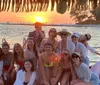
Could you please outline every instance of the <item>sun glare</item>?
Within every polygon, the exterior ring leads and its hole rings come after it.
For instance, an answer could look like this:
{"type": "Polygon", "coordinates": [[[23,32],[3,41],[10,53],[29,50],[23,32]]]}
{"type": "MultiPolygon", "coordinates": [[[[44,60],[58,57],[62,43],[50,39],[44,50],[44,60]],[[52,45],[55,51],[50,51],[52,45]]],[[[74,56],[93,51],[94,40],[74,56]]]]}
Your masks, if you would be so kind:
{"type": "Polygon", "coordinates": [[[46,23],[47,22],[47,18],[46,18],[43,16],[30,16],[28,15],[24,17],[24,20],[28,22],[33,23],[37,22],[46,23]],[[27,17],[27,18],[26,19],[26,17],[27,17]]]}
{"type": "Polygon", "coordinates": [[[45,23],[46,22],[45,18],[39,16],[35,16],[34,21],[36,22],[40,22],[45,23]]]}

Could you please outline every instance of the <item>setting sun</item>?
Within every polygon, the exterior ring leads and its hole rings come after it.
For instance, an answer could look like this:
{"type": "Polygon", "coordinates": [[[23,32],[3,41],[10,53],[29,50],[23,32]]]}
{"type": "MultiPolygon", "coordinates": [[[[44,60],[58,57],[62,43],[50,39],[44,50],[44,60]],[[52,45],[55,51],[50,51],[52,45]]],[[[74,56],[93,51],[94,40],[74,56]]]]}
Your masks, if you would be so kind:
{"type": "Polygon", "coordinates": [[[45,18],[41,16],[28,16],[27,21],[28,21],[32,23],[38,22],[45,23],[47,22],[46,18],[45,18]]]}
{"type": "Polygon", "coordinates": [[[46,22],[45,18],[38,16],[37,15],[34,19],[35,22],[39,21],[37,22],[41,22],[45,23],[46,22]]]}
{"type": "Polygon", "coordinates": [[[35,13],[37,12],[33,13],[25,14],[24,13],[23,20],[31,23],[39,22],[46,23],[48,22],[48,16],[44,13],[39,12],[41,13],[35,13]]]}

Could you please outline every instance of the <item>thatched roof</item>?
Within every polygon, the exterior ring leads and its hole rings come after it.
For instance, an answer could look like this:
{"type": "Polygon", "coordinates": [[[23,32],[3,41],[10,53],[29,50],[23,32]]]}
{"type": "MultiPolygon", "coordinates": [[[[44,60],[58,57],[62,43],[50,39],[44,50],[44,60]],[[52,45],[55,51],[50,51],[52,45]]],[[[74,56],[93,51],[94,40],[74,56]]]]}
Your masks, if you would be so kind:
{"type": "Polygon", "coordinates": [[[54,6],[56,6],[56,9],[58,13],[62,13],[62,15],[65,11],[66,13],[66,10],[70,10],[73,8],[71,7],[76,7],[78,9],[83,9],[81,8],[89,9],[91,8],[91,4],[92,4],[92,8],[95,9],[97,6],[98,3],[100,6],[100,0],[0,0],[0,12],[5,11],[9,12],[7,11],[18,12],[27,12],[42,11],[47,11],[50,4],[51,6],[51,11],[55,10],[54,9],[54,6]]]}

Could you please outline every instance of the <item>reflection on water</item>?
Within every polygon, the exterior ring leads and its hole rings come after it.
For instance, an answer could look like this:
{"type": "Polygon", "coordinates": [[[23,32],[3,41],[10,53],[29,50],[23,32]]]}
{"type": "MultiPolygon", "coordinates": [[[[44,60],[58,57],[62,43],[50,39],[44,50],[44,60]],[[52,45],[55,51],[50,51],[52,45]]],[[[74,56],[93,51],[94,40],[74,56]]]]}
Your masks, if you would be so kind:
{"type": "MultiPolygon", "coordinates": [[[[11,46],[12,47],[14,43],[16,43],[17,42],[22,44],[23,40],[23,38],[27,38],[28,33],[33,30],[34,30],[34,26],[30,26],[24,25],[26,26],[22,25],[0,25],[0,45],[2,42],[2,38],[4,38],[8,41],[11,46]]],[[[100,26],[96,26],[96,25],[92,27],[91,26],[87,27],[81,26],[83,27],[77,26],[79,27],[75,27],[71,26],[73,27],[69,26],[71,27],[65,26],[44,26],[43,29],[45,32],[47,37],[48,36],[48,32],[50,28],[54,27],[58,30],[56,31],[59,31],[63,28],[67,28],[69,32],[73,33],[74,32],[78,32],[82,34],[86,33],[90,33],[92,36],[92,38],[89,42],[89,44],[93,47],[100,47],[100,26]]],[[[95,60],[100,60],[100,56],[99,56],[92,54],[89,53],[89,55],[90,59],[95,60]]],[[[59,37],[56,38],[59,40],[59,37]]],[[[95,49],[98,50],[100,49],[95,49]]]]}

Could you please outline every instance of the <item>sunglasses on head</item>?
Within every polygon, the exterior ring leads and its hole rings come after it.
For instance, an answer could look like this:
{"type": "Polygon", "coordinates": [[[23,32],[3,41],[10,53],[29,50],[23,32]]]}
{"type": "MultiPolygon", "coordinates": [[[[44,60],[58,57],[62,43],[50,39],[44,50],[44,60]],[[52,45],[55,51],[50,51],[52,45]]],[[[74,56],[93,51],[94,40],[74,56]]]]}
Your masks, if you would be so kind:
{"type": "Polygon", "coordinates": [[[72,58],[78,58],[79,56],[75,54],[72,54],[72,58]]]}

